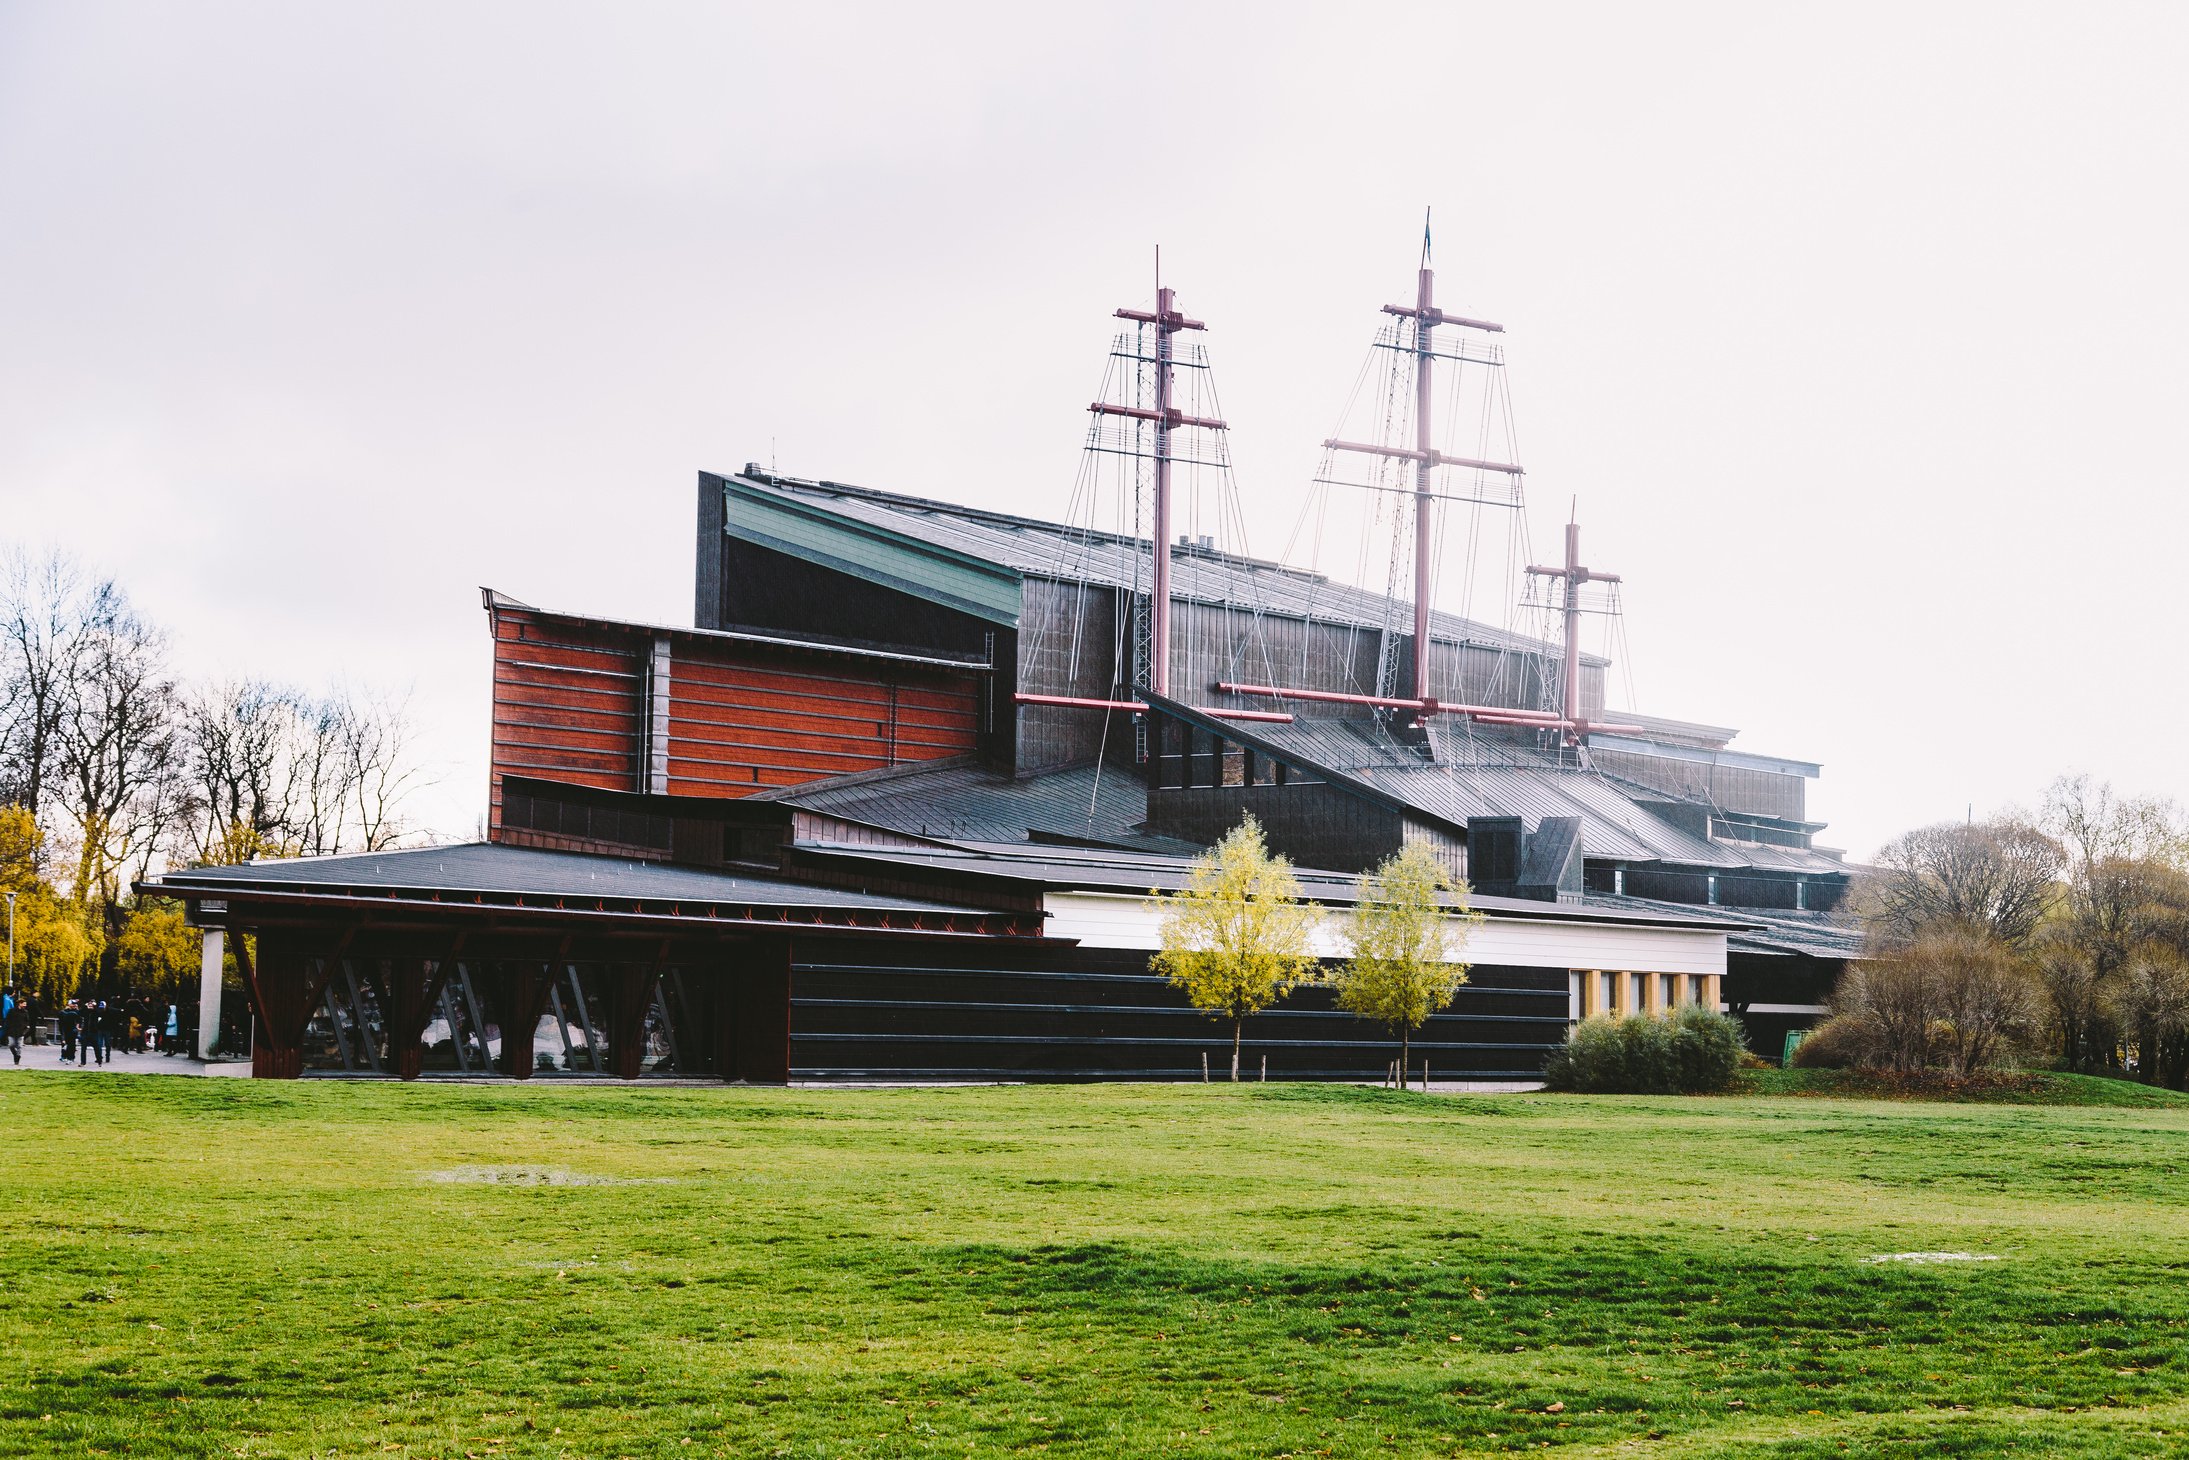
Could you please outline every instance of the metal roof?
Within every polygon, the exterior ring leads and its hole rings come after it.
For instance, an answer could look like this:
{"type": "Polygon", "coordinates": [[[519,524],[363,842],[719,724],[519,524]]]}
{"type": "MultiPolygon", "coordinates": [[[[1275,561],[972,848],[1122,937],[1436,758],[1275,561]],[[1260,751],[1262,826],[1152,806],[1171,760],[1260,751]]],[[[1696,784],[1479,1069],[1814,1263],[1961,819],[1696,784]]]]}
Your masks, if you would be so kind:
{"type": "MultiPolygon", "coordinates": [[[[1016,600],[1008,605],[968,567],[994,564],[1016,574],[1129,590],[1145,573],[1148,540],[837,483],[784,477],[748,469],[727,479],[726,532],[835,567],[871,575],[1001,622],[1015,622],[1016,600]],[[867,530],[828,535],[817,511],[867,530]],[[903,551],[883,555],[876,532],[890,534],[903,551]]],[[[1281,616],[1369,628],[1411,624],[1411,606],[1307,570],[1198,547],[1179,547],[1172,554],[1172,595],[1177,600],[1249,607],[1281,616]]],[[[1555,656],[1560,646],[1439,611],[1432,616],[1431,639],[1555,656]]],[[[1584,661],[1600,667],[1610,661],[1589,654],[1584,661]]]]}
{"type": "Polygon", "coordinates": [[[806,810],[926,839],[1022,844],[1032,837],[1090,841],[1153,851],[1195,853],[1198,847],[1142,831],[1146,813],[1144,785],[1131,771],[1091,764],[1022,777],[968,760],[908,767],[771,790],[749,799],[778,801],[806,810]]]}
{"type": "Polygon", "coordinates": [[[1640,863],[1659,862],[1704,868],[1843,873],[1848,869],[1826,854],[1808,850],[1721,842],[1684,830],[1635,801],[1678,801],[1672,795],[1573,765],[1497,732],[1464,732],[1437,737],[1443,752],[1433,759],[1430,746],[1400,739],[1378,720],[1300,718],[1289,724],[1212,721],[1171,701],[1164,708],[1201,722],[1235,743],[1253,744],[1277,757],[1372,791],[1388,804],[1462,828],[1472,817],[1519,816],[1532,831],[1548,816],[1580,817],[1585,856],[1640,863]]]}
{"type": "Polygon", "coordinates": [[[1862,957],[1865,937],[1859,925],[1844,913],[1736,907],[1695,908],[1661,900],[1624,895],[1588,894],[1588,904],[1639,910],[1681,909],[1689,913],[1721,916],[1729,928],[1729,950],[1736,952],[1795,954],[1829,960],[1846,960],[1862,957]]]}
{"type": "Polygon", "coordinates": [[[744,629],[707,629],[604,618],[539,608],[488,587],[481,587],[482,599],[489,612],[510,611],[526,613],[542,619],[593,629],[605,628],[647,636],[736,643],[960,670],[988,670],[994,667],[989,660],[976,656],[957,656],[820,636],[744,629]]]}
{"type": "MultiPolygon", "coordinates": [[[[1118,892],[1139,896],[1182,888],[1191,876],[1193,856],[1018,845],[971,845],[919,848],[834,844],[801,844],[800,851],[806,858],[927,869],[1034,885],[1043,889],[1118,892]]],[[[1628,898],[1543,901],[1476,894],[1467,901],[1485,916],[1543,921],[1614,923],[1727,931],[1747,925],[1744,918],[1729,911],[1628,898]]],[[[1347,907],[1359,901],[1362,876],[1311,868],[1293,869],[1305,900],[1347,907]]]]}
{"type": "Polygon", "coordinates": [[[635,899],[653,902],[942,913],[973,912],[950,904],[876,895],[776,878],[595,855],[485,843],[293,859],[171,871],[142,885],[155,895],[200,897],[251,892],[354,892],[635,899]]]}

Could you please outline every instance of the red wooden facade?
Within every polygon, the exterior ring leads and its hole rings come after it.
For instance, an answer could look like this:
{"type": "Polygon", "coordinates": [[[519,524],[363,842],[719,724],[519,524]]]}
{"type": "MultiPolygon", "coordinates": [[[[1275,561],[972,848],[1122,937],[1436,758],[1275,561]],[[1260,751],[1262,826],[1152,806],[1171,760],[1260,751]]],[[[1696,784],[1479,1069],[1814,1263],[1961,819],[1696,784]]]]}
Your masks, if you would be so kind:
{"type": "Polygon", "coordinates": [[[504,774],[615,791],[728,798],[830,777],[976,753],[982,741],[986,667],[927,656],[790,640],[779,636],[655,627],[545,612],[489,592],[486,596],[494,647],[490,806],[490,827],[499,835],[504,774]]]}

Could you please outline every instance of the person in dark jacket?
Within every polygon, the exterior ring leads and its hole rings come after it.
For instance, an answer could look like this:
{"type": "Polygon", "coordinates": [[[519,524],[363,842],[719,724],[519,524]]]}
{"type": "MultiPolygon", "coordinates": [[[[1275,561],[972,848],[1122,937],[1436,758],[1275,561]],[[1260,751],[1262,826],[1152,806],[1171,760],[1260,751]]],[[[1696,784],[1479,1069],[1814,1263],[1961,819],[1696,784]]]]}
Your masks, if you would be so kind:
{"type": "Polygon", "coordinates": [[[15,1065],[21,1065],[23,1042],[29,1026],[29,1011],[23,999],[18,995],[11,1002],[4,1017],[0,1019],[0,1036],[4,1038],[15,1065]]]}
{"type": "MultiPolygon", "coordinates": [[[[112,1016],[105,1000],[87,1002],[81,1043],[98,1066],[106,1065],[111,1028],[112,1016]]],[[[80,1057],[79,1065],[86,1062],[80,1057]]]]}
{"type": "Polygon", "coordinates": [[[62,1047],[61,1061],[65,1066],[76,1058],[82,1015],[79,1000],[71,999],[63,1004],[58,1017],[58,1032],[62,1047]]]}

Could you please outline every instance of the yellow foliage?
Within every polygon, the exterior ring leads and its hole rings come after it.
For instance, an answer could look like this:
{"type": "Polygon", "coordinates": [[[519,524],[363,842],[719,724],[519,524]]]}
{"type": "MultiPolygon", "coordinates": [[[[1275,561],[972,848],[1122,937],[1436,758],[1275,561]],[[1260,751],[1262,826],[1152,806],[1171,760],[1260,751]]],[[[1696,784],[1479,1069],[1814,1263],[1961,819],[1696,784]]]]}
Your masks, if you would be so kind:
{"type": "Polygon", "coordinates": [[[1245,1018],[1269,1006],[1317,973],[1309,942],[1317,922],[1317,909],[1303,902],[1289,861],[1271,853],[1258,823],[1251,816],[1193,864],[1186,888],[1156,900],[1161,915],[1160,948],[1150,966],[1184,991],[1195,1008],[1232,1020],[1232,1079],[1237,1080],[1241,1026],[1245,1018]]]}
{"type": "Polygon", "coordinates": [[[194,972],[201,953],[201,936],[185,923],[180,906],[168,900],[145,901],[130,911],[116,942],[118,965],[132,987],[168,989],[194,972]]]}
{"type": "MultiPolygon", "coordinates": [[[[104,951],[105,939],[92,910],[60,899],[37,870],[45,836],[32,815],[19,804],[0,807],[0,892],[14,893],[15,984],[48,1005],[67,997],[104,951]]],[[[5,908],[0,906],[0,940],[6,935],[5,908]]]]}
{"type": "Polygon", "coordinates": [[[1465,940],[1454,924],[1481,919],[1467,907],[1465,884],[1455,884],[1427,845],[1409,843],[1366,877],[1350,929],[1352,956],[1337,974],[1339,1008],[1391,1025],[1401,1035],[1403,1067],[1411,1031],[1451,1003],[1458,986],[1466,982],[1466,965],[1451,958],[1465,940]],[[1454,894],[1448,907],[1443,894],[1454,894]]]}

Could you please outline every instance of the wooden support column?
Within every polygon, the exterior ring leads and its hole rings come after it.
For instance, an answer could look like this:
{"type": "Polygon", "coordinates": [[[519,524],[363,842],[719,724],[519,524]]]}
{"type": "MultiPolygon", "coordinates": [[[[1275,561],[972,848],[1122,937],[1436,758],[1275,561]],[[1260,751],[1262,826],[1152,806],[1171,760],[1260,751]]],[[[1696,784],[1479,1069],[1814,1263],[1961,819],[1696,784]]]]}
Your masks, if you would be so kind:
{"type": "Polygon", "coordinates": [[[393,1013],[388,1025],[391,1061],[399,1078],[414,1081],[422,1073],[422,1037],[442,988],[451,974],[464,937],[458,935],[447,958],[439,960],[429,976],[425,958],[391,958],[389,962],[393,1013]]]}
{"type": "Polygon", "coordinates": [[[645,1049],[645,1024],[647,1008],[657,971],[644,965],[627,963],[618,965],[610,984],[609,1035],[609,1072],[622,1080],[636,1079],[641,1074],[645,1049]]]}
{"type": "Polygon", "coordinates": [[[711,963],[706,984],[710,1029],[714,1044],[714,1070],[723,1081],[732,1082],[740,1079],[738,1032],[737,962],[745,956],[748,945],[735,943],[720,949],[711,963]]]}
{"type": "Polygon", "coordinates": [[[552,972],[531,960],[520,960],[510,964],[502,984],[501,1071],[513,1079],[530,1079],[536,1067],[535,1035],[553,986],[552,972]]]}
{"type": "Polygon", "coordinates": [[[637,1079],[643,1071],[646,1020],[670,944],[664,939],[649,963],[619,965],[613,983],[610,1016],[610,1071],[620,1079],[637,1079]]]}
{"type": "Polygon", "coordinates": [[[1602,1013],[1602,975],[1600,970],[1583,970],[1581,974],[1581,1017],[1586,1018],[1602,1013]]]}
{"type": "Polygon", "coordinates": [[[395,957],[388,960],[388,979],[391,985],[390,1009],[387,1024],[390,1063],[400,1080],[416,1080],[422,1072],[422,1033],[428,1017],[427,1010],[425,959],[395,957]]]}
{"type": "Polygon", "coordinates": [[[1705,1006],[1715,1012],[1722,1010],[1721,976],[1716,974],[1705,975],[1705,1006]]]}
{"type": "Polygon", "coordinates": [[[751,1083],[788,1083],[791,1065],[790,1030],[792,944],[789,938],[762,938],[751,945],[732,982],[737,1055],[735,1077],[751,1083]]]}
{"type": "Polygon", "coordinates": [[[255,1025],[251,1042],[253,1078],[295,1078],[295,1074],[284,1068],[279,1031],[287,1023],[276,992],[279,955],[261,935],[255,955],[249,939],[239,934],[235,941],[235,956],[255,1025]]]}

